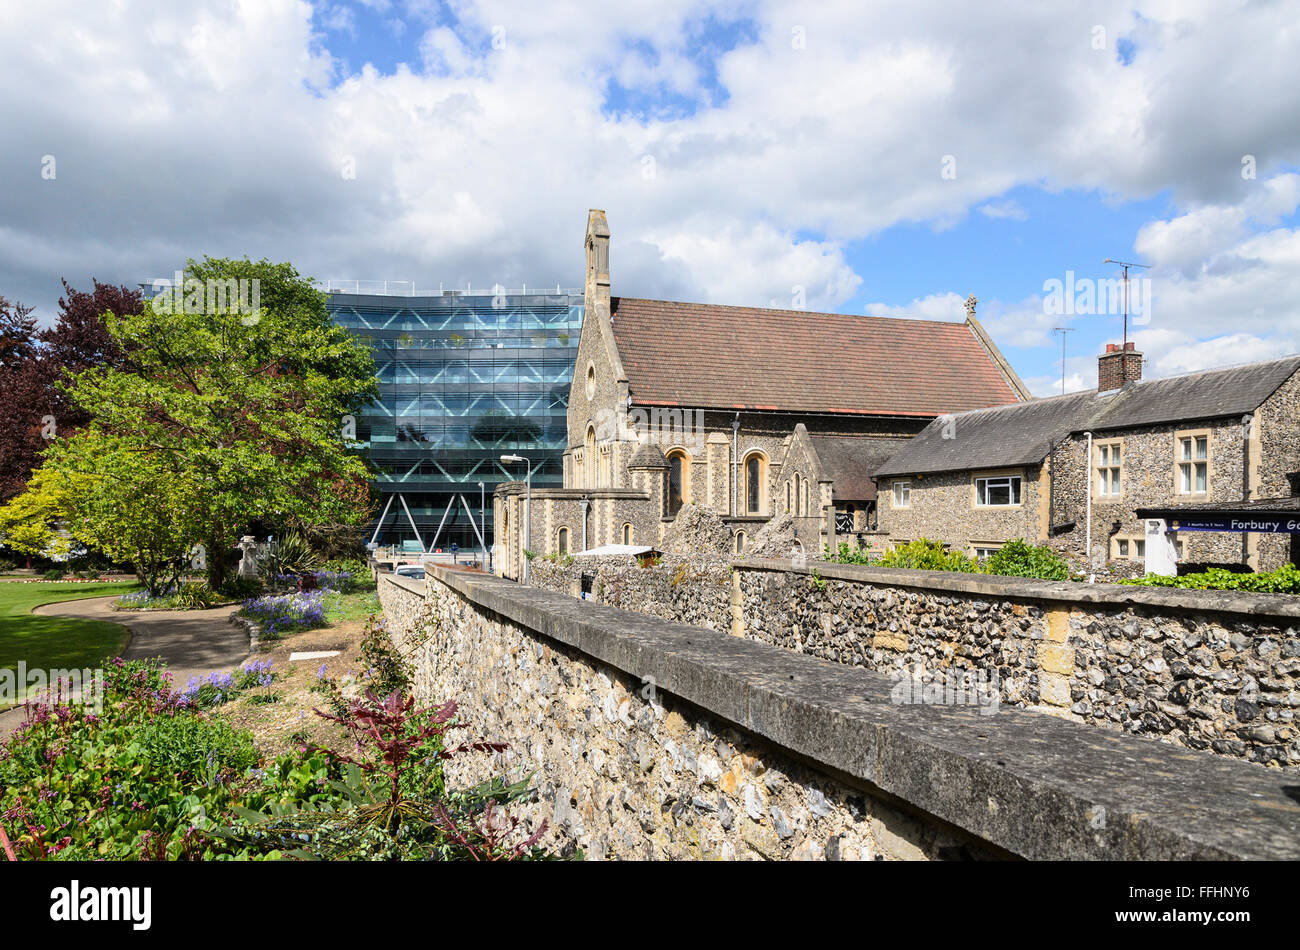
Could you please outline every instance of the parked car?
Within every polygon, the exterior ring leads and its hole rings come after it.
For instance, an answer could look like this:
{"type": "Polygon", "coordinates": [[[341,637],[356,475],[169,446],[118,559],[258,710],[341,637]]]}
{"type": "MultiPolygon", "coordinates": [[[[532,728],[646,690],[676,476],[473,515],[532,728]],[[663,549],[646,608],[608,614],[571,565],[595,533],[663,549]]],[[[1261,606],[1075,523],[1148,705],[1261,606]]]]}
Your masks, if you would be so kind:
{"type": "Polygon", "coordinates": [[[396,575],[418,579],[425,579],[426,575],[425,569],[423,565],[399,565],[394,572],[396,575]]]}

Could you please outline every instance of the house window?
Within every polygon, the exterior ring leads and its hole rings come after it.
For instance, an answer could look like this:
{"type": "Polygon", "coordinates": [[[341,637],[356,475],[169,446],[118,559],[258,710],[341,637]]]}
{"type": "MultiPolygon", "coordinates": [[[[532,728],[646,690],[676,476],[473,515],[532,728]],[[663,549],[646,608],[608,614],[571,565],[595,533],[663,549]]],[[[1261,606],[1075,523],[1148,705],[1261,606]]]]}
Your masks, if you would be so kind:
{"type": "Polygon", "coordinates": [[[745,539],[745,532],[740,531],[736,533],[735,540],[735,552],[738,556],[744,553],[745,539]]]}
{"type": "Polygon", "coordinates": [[[796,472],[793,477],[794,509],[791,516],[797,516],[801,513],[799,509],[800,503],[800,475],[796,472]]]}
{"type": "Polygon", "coordinates": [[[893,507],[898,508],[906,508],[910,507],[910,481],[895,481],[893,484],[893,507]]]}
{"type": "Polygon", "coordinates": [[[802,510],[804,515],[807,516],[811,510],[810,505],[810,492],[808,480],[804,478],[803,483],[802,510]]]}
{"type": "Polygon", "coordinates": [[[560,555],[567,555],[568,551],[568,528],[561,527],[557,534],[557,550],[560,555]]]}
{"type": "Polygon", "coordinates": [[[1120,493],[1122,462],[1122,444],[1118,442],[1097,444],[1098,495],[1105,497],[1118,497],[1120,493]]]}
{"type": "Polygon", "coordinates": [[[790,513],[791,501],[791,485],[788,480],[785,485],[785,499],[786,503],[785,506],[787,513],[790,513]]]}
{"type": "Polygon", "coordinates": [[[749,455],[744,462],[745,494],[746,514],[757,515],[762,513],[763,503],[763,485],[766,465],[765,460],[761,454],[756,452],[749,455]]]}
{"type": "Polygon", "coordinates": [[[594,426],[589,426],[586,436],[583,463],[585,487],[596,487],[597,470],[596,443],[596,435],[594,426]]]}
{"type": "Polygon", "coordinates": [[[999,476],[999,477],[976,478],[976,505],[983,507],[1003,507],[1020,505],[1021,495],[1021,476],[999,476]]]}
{"type": "Polygon", "coordinates": [[[1208,489],[1208,474],[1209,456],[1208,445],[1209,437],[1208,433],[1179,434],[1176,441],[1178,490],[1180,494],[1195,494],[1206,493],[1208,489]]]}
{"type": "Polygon", "coordinates": [[[1114,557],[1118,559],[1145,559],[1145,538],[1140,537],[1114,538],[1114,557]]]}
{"type": "Polygon", "coordinates": [[[977,545],[973,546],[973,555],[979,562],[983,562],[1000,550],[1001,544],[995,545],[977,545]]]}
{"type": "Polygon", "coordinates": [[[632,545],[633,531],[631,523],[625,523],[623,526],[622,536],[623,538],[622,543],[625,545],[632,545]]]}
{"type": "Polygon", "coordinates": [[[594,364],[590,363],[587,369],[585,389],[586,396],[589,401],[594,398],[595,390],[595,375],[594,364]]]}
{"type": "Polygon", "coordinates": [[[668,460],[669,464],[668,496],[667,513],[669,517],[675,517],[684,503],[689,500],[689,460],[684,451],[676,450],[669,454],[668,460]]]}

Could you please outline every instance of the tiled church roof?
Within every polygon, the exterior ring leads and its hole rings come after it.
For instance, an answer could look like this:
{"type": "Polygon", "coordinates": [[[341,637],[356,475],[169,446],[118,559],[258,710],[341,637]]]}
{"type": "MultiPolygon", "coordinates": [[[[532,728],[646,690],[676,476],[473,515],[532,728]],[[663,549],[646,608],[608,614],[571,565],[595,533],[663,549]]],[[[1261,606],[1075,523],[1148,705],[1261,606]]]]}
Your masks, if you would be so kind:
{"type": "Polygon", "coordinates": [[[614,333],[634,403],[685,407],[918,416],[955,412],[1015,402],[1018,397],[970,324],[672,302],[613,297],[611,303],[614,333]]]}

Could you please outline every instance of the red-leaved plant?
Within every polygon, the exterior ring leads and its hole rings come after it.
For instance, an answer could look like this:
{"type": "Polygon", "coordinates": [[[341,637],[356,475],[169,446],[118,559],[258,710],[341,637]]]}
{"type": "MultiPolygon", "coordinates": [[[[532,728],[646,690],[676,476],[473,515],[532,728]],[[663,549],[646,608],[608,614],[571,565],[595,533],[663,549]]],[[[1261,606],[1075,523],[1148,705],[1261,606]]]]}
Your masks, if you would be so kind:
{"type": "Polygon", "coordinates": [[[381,781],[383,792],[373,788],[370,799],[357,808],[364,823],[396,836],[405,828],[432,827],[476,860],[511,860],[526,856],[546,832],[545,820],[536,832],[516,844],[508,843],[520,824],[493,799],[488,799],[479,819],[462,808],[449,808],[446,800],[422,801],[403,792],[402,775],[413,762],[444,761],[467,752],[501,753],[509,747],[502,742],[470,741],[447,747],[446,734],[465,725],[454,720],[458,705],[454,700],[432,708],[416,708],[414,697],[397,689],[382,700],[368,689],[363,698],[351,700],[344,716],[313,709],[318,716],[341,725],[352,734],[358,756],[322,749],[340,762],[352,764],[368,777],[381,781]],[[371,755],[361,755],[368,747],[371,755]]]}

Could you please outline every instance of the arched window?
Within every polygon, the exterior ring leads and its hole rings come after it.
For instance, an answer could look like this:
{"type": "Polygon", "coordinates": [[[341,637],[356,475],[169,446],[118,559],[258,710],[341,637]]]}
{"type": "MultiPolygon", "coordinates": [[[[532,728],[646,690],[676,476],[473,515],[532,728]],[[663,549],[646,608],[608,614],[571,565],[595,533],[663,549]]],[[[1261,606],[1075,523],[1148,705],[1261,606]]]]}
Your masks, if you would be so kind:
{"type": "Polygon", "coordinates": [[[560,555],[567,555],[568,551],[568,527],[562,527],[558,530],[557,537],[557,550],[560,555]]]}
{"type": "Polygon", "coordinates": [[[803,490],[802,507],[803,513],[806,517],[811,511],[810,505],[809,486],[808,481],[805,479],[803,482],[803,490]]]}
{"type": "Polygon", "coordinates": [[[798,516],[800,513],[800,475],[796,472],[793,477],[794,505],[792,516],[798,516]]]}
{"type": "Polygon", "coordinates": [[[735,538],[735,552],[738,556],[744,553],[745,539],[745,532],[741,531],[737,531],[735,538]]]}
{"type": "Polygon", "coordinates": [[[791,501],[791,484],[788,479],[785,485],[785,508],[787,513],[790,513],[791,501]]]}
{"type": "Polygon", "coordinates": [[[760,452],[753,452],[746,457],[744,464],[745,513],[751,515],[762,514],[765,507],[765,494],[764,487],[766,472],[766,459],[760,452]]]}
{"type": "Polygon", "coordinates": [[[631,523],[624,523],[622,531],[622,543],[625,545],[632,545],[633,529],[631,523]]]}
{"type": "Polygon", "coordinates": [[[677,514],[683,504],[689,501],[689,475],[690,461],[684,450],[676,449],[669,453],[668,458],[669,467],[667,509],[668,516],[673,517],[677,514]]]}
{"type": "Polygon", "coordinates": [[[589,426],[586,435],[583,466],[584,472],[584,487],[596,487],[597,464],[596,451],[596,438],[594,426],[589,426]]]}

